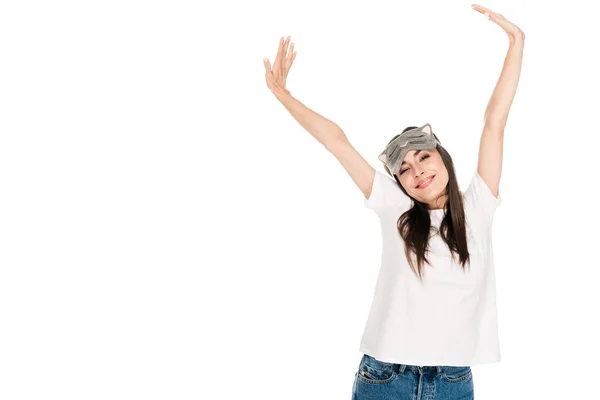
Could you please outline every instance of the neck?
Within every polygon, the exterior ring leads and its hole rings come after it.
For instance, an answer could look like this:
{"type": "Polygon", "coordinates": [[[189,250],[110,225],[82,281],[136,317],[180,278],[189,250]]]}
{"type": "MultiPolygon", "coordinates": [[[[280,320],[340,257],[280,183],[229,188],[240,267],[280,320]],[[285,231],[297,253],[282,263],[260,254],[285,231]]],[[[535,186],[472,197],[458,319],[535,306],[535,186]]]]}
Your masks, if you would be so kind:
{"type": "Polygon", "coordinates": [[[447,195],[442,195],[429,204],[428,202],[428,205],[431,210],[438,209],[444,209],[447,201],[447,195]]]}

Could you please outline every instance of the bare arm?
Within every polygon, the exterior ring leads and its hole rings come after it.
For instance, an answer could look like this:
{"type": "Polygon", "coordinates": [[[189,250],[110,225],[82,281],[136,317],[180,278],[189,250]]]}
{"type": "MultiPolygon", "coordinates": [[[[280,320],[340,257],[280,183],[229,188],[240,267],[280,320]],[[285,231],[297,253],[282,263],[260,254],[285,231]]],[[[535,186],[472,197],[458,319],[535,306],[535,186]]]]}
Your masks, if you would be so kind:
{"type": "Polygon", "coordinates": [[[503,131],[506,124],[510,108],[512,104],[518,85],[521,70],[525,36],[524,32],[517,26],[506,19],[503,15],[481,6],[474,4],[471,6],[474,10],[486,15],[493,22],[500,26],[505,32],[509,39],[509,47],[500,76],[485,111],[484,116],[485,130],[503,131]]]}
{"type": "MultiPolygon", "coordinates": [[[[298,123],[331,153],[335,156],[349,174],[355,183],[367,198],[369,198],[375,175],[375,171],[361,155],[351,145],[342,129],[335,123],[309,108],[301,102],[293,97],[285,87],[285,83],[289,69],[295,57],[295,53],[286,54],[289,41],[289,36],[285,41],[281,37],[279,49],[272,69],[268,59],[264,60],[266,71],[266,79],[268,87],[298,123]]],[[[293,49],[293,42],[290,48],[293,49]]]]}
{"type": "Polygon", "coordinates": [[[341,128],[335,123],[309,108],[291,95],[289,91],[275,93],[277,98],[300,125],[314,137],[318,142],[327,147],[328,144],[340,137],[345,135],[341,128]]]}
{"type": "Polygon", "coordinates": [[[487,106],[484,116],[485,125],[492,127],[497,130],[503,130],[506,125],[509,113],[518,85],[522,63],[522,59],[524,46],[524,39],[521,38],[510,41],[509,47],[500,76],[487,106]]]}
{"type": "Polygon", "coordinates": [[[509,47],[501,74],[487,106],[484,116],[484,126],[480,141],[479,154],[477,170],[479,174],[494,195],[498,197],[502,166],[504,131],[507,122],[508,116],[518,85],[521,69],[525,35],[519,28],[501,15],[481,6],[473,4],[473,9],[489,17],[489,19],[503,28],[509,38],[509,47]]]}

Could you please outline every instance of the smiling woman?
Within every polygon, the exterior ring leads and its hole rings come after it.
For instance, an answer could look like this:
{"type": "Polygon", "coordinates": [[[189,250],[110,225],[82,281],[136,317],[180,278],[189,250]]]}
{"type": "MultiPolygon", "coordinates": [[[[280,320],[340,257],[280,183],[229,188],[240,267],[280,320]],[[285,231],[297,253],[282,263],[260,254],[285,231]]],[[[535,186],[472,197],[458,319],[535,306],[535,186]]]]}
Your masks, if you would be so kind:
{"type": "Polygon", "coordinates": [[[444,148],[428,123],[421,127],[410,126],[391,139],[379,158],[383,162],[385,171],[394,178],[399,188],[405,195],[413,200],[414,206],[403,213],[396,222],[397,230],[404,241],[405,252],[412,270],[422,279],[424,264],[427,260],[426,252],[429,240],[431,220],[430,212],[445,209],[445,215],[440,226],[441,237],[446,244],[451,253],[456,253],[463,268],[470,261],[466,238],[465,218],[462,197],[462,193],[459,188],[452,158],[444,148]],[[409,253],[414,253],[418,265],[414,265],[413,258],[409,253]]]}
{"type": "Polygon", "coordinates": [[[440,153],[436,148],[429,150],[419,150],[409,151],[405,159],[402,163],[400,172],[396,175],[399,177],[398,181],[409,195],[419,201],[428,205],[429,209],[437,209],[444,208],[447,200],[447,193],[445,189],[448,183],[449,177],[446,165],[440,153]],[[424,191],[427,187],[431,190],[424,191]],[[434,184],[432,179],[436,178],[434,184]]]}
{"type": "Polygon", "coordinates": [[[379,158],[388,175],[374,169],[351,144],[344,132],[338,125],[310,109],[293,97],[286,87],[287,74],[295,58],[292,44],[288,51],[289,39],[281,38],[273,69],[266,58],[265,62],[267,86],[297,121],[338,160],[364,196],[364,205],[375,212],[380,219],[382,240],[381,264],[370,311],[360,344],[360,351],[364,354],[355,377],[352,400],[412,398],[416,392],[434,400],[474,398],[471,365],[500,361],[497,328],[494,263],[491,236],[492,220],[501,200],[498,189],[501,169],[504,128],[519,76],[524,36],[520,30],[502,16],[480,6],[473,5],[473,9],[486,15],[509,34],[510,44],[505,65],[485,113],[485,123],[480,143],[478,165],[466,190],[460,191],[452,159],[429,124],[408,127],[389,141],[379,158]]]}

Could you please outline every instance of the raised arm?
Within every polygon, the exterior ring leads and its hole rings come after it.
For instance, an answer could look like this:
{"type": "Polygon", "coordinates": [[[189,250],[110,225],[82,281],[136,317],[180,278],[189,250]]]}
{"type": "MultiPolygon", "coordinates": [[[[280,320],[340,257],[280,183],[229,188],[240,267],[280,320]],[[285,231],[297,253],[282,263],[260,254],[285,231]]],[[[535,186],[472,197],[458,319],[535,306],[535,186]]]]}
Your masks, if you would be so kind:
{"type": "Polygon", "coordinates": [[[488,16],[489,20],[499,25],[507,34],[509,38],[509,47],[500,76],[485,111],[483,132],[480,141],[479,156],[477,170],[479,174],[496,197],[498,196],[502,165],[504,131],[510,110],[518,85],[522,62],[525,34],[515,25],[499,14],[479,5],[473,4],[472,8],[477,11],[488,16]]]}
{"type": "Polygon", "coordinates": [[[272,68],[268,59],[264,59],[267,86],[302,127],[307,131],[330,152],[336,157],[362,192],[366,198],[369,198],[375,174],[375,170],[351,145],[342,129],[335,123],[312,110],[293,97],[286,87],[286,78],[296,54],[293,50],[294,44],[288,47],[290,40],[289,35],[285,40],[281,37],[277,55],[272,68]]]}

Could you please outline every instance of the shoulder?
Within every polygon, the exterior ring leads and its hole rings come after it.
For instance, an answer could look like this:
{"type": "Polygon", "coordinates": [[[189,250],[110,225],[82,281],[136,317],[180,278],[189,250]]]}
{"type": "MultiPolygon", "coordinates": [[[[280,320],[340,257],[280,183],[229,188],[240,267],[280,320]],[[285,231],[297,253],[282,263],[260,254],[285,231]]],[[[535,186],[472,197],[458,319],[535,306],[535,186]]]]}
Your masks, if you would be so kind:
{"type": "Polygon", "coordinates": [[[364,206],[377,212],[378,212],[391,208],[407,208],[411,206],[412,202],[412,198],[403,192],[399,185],[399,183],[391,177],[377,170],[375,170],[370,196],[364,199],[364,206]]]}
{"type": "Polygon", "coordinates": [[[503,202],[499,192],[497,197],[495,196],[476,170],[471,178],[467,188],[463,194],[464,204],[466,212],[487,221],[491,221],[498,206],[503,202]]]}

